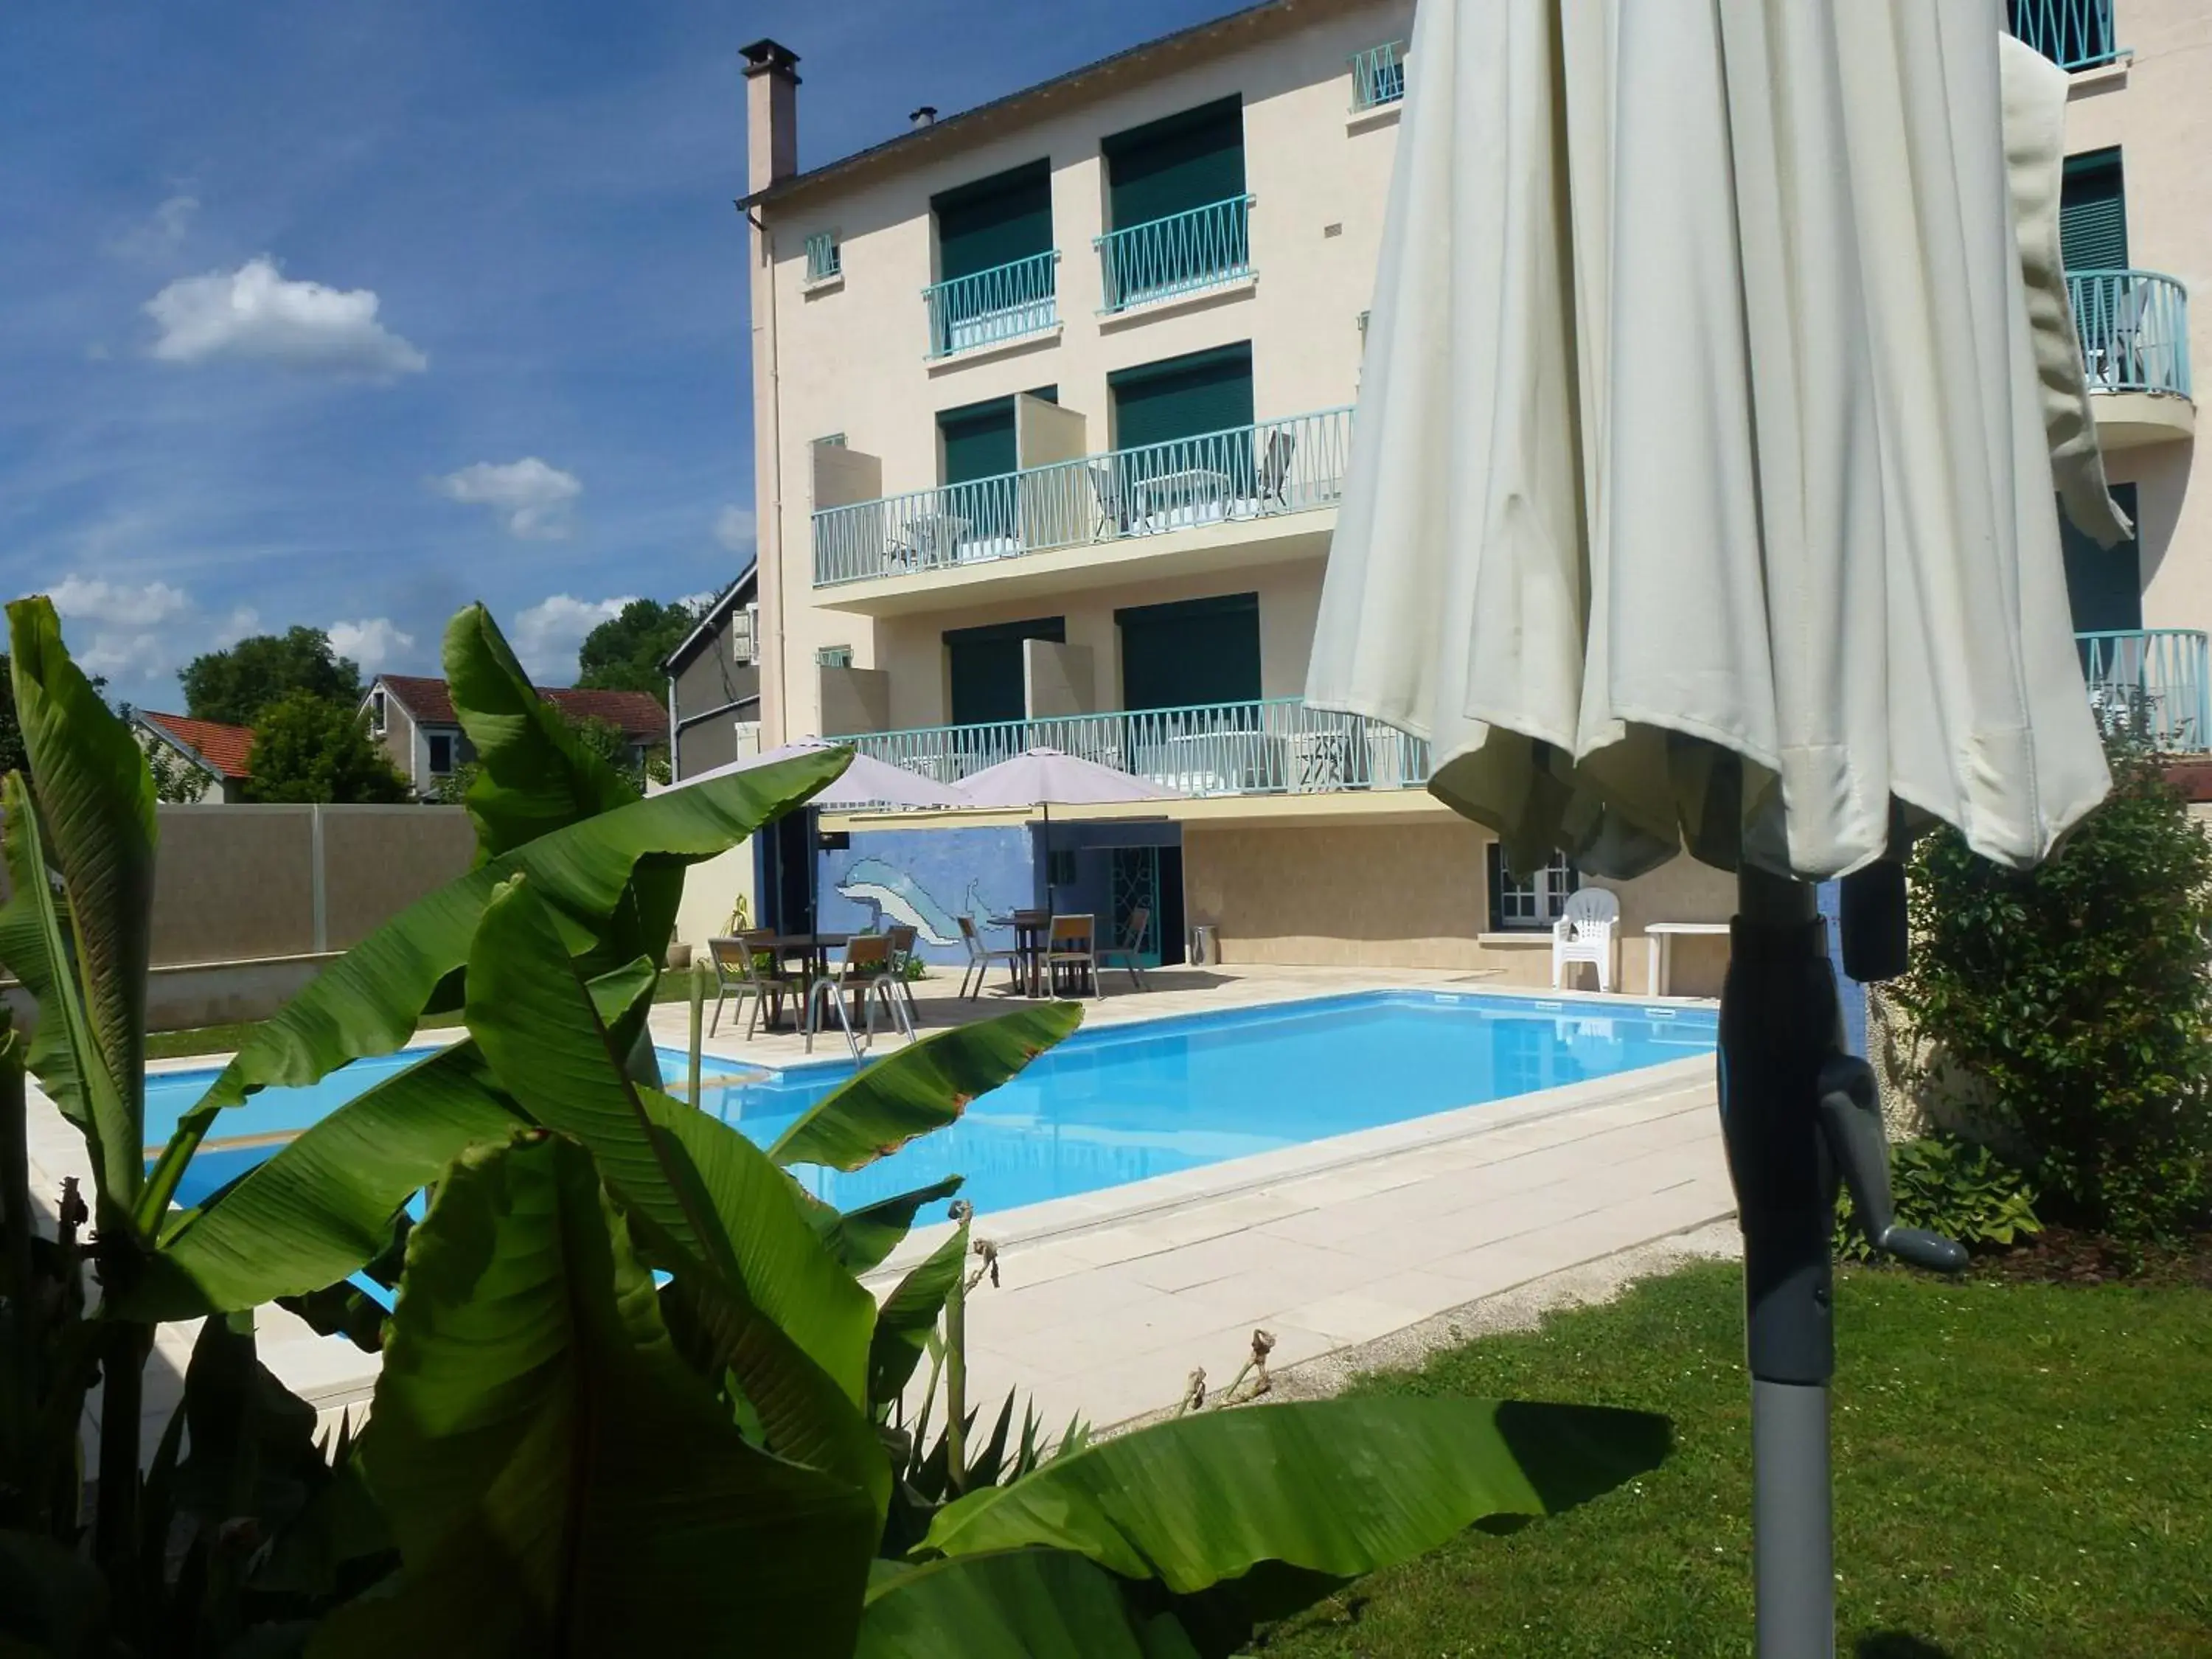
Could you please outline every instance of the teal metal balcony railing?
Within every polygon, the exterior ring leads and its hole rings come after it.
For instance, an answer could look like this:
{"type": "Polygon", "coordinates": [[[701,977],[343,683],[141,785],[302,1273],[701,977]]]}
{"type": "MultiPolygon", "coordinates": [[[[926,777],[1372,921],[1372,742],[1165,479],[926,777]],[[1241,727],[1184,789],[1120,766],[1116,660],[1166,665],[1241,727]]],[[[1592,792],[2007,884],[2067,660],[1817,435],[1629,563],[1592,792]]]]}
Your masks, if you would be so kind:
{"type": "Polygon", "coordinates": [[[1045,746],[1123,770],[1186,794],[1201,796],[1318,793],[1419,787],[1426,782],[1430,758],[1427,741],[1378,720],[1310,708],[1294,697],[1165,709],[1102,714],[977,725],[927,727],[836,738],[865,754],[950,784],[1034,747],[1045,746]]]}
{"type": "Polygon", "coordinates": [[[1016,339],[1049,329],[1056,324],[1056,250],[1051,250],[927,287],[922,291],[929,325],[927,356],[933,359],[976,347],[1016,339]]]}
{"type": "Polygon", "coordinates": [[[1249,208],[1255,198],[1244,195],[1113,231],[1094,240],[1102,260],[1104,301],[1101,314],[1113,313],[1144,301],[1200,291],[1252,274],[1249,246],[1249,208]]]}
{"type": "Polygon", "coordinates": [[[2204,632],[2177,629],[2081,632],[2075,638],[2092,707],[2106,732],[2129,734],[2167,751],[2197,753],[2212,747],[2212,668],[2208,668],[2208,638],[2204,632]]]}
{"type": "Polygon", "coordinates": [[[2114,33],[2112,0],[2008,0],[2008,26],[2012,34],[2068,71],[2074,71],[2112,61],[2120,55],[2114,33]]]}
{"type": "Polygon", "coordinates": [[[805,240],[806,276],[810,281],[823,279],[841,274],[842,266],[842,247],[834,233],[826,231],[809,235],[805,240]]]}
{"type": "Polygon", "coordinates": [[[1365,49],[1353,56],[1352,62],[1353,92],[1352,111],[1356,113],[1403,100],[1406,83],[1405,42],[1393,41],[1365,49]]]}
{"type": "Polygon", "coordinates": [[[1334,505],[1340,496],[1350,453],[1352,409],[1339,408],[816,512],[812,518],[815,586],[975,564],[1056,549],[1258,519],[1334,505]]]}
{"type": "Polygon", "coordinates": [[[2090,392],[2147,392],[2191,398],[2186,289],[2176,278],[2145,270],[2090,270],[2068,273],[2069,301],[2081,343],[2086,380],[2090,392]]]}

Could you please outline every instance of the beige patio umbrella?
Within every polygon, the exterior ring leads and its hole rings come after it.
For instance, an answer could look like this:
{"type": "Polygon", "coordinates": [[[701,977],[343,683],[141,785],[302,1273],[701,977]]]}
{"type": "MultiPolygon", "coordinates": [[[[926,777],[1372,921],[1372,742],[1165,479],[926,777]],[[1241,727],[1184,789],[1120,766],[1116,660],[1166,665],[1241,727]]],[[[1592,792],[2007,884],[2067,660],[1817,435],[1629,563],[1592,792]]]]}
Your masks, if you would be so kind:
{"type": "Polygon", "coordinates": [[[1741,873],[1721,1036],[1722,1116],[1745,1240],[1759,1655],[1775,1659],[1833,1651],[1826,1385],[1833,1368],[1828,1247],[1839,1170],[1878,1243],[1926,1266],[1964,1261],[1946,1241],[1893,1228],[1872,1073],[1847,1054],[1809,881],[1848,873],[1844,947],[1875,978],[1902,967],[1901,840],[1915,822],[1949,821],[1989,858],[2021,866],[2045,857],[2110,783],[2072,646],[2053,495],[2100,541],[2124,531],[2106,495],[2057,258],[2055,212],[2065,78],[2014,46],[2000,69],[2000,0],[1423,0],[1415,26],[1350,474],[1328,566],[1307,694],[1315,705],[1381,718],[1431,738],[1434,794],[1498,831],[1517,866],[1565,848],[1588,871],[1630,877],[1685,850],[1741,873]]]}

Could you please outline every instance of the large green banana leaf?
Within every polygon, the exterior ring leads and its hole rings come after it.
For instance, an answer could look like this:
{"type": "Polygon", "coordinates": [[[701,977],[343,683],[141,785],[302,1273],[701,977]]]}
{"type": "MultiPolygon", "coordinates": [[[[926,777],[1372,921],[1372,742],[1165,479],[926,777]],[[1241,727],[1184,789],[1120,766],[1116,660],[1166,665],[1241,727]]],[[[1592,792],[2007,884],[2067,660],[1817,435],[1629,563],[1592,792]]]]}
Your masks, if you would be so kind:
{"type": "Polygon", "coordinates": [[[1082,1006],[1073,1002],[1053,1002],[936,1033],[865,1067],[796,1121],[769,1150],[778,1164],[811,1164],[851,1171],[892,1153],[912,1139],[956,1121],[971,1101],[1010,1079],[1039,1054],[1068,1036],[1082,1022],[1082,1006]]]}
{"type": "Polygon", "coordinates": [[[907,1274],[878,1310],[869,1352],[868,1402],[872,1407],[885,1407],[902,1393],[917,1366],[950,1294],[965,1272],[970,1231],[964,1220],[934,1253],[907,1274]]]}
{"type": "MultiPolygon", "coordinates": [[[[146,980],[150,955],[156,829],[154,787],[143,757],[126,729],[67,654],[52,603],[40,596],[9,605],[13,695],[44,831],[44,850],[31,838],[19,856],[32,862],[49,860],[64,878],[80,1002],[76,1028],[66,1032],[84,1122],[99,1137],[94,1150],[107,1225],[128,1213],[143,1180],[141,1158],[146,980]]],[[[53,939],[48,915],[41,919],[34,944],[29,927],[12,927],[0,947],[43,953],[53,939]]],[[[30,882],[18,870],[13,876],[19,901],[26,886],[46,890],[43,870],[30,882]]],[[[49,955],[50,985],[67,976],[67,963],[49,955]]],[[[29,986],[37,963],[11,964],[29,986]]],[[[10,833],[21,805],[9,807],[10,833]]]]}
{"type": "Polygon", "coordinates": [[[1052,1550],[1024,1549],[937,1560],[878,1577],[870,1589],[856,1659],[1197,1659],[1197,1651],[1170,1613],[1141,1613],[1131,1606],[1117,1580],[1081,1556],[1052,1550]]]}
{"type": "Polygon", "coordinates": [[[25,1049],[24,1061],[58,1109],[83,1133],[97,1176],[103,1226],[130,1214],[131,1197],[143,1174],[143,1162],[133,1155],[137,1118],[99,1043],[71,961],[60,903],[52,888],[38,815],[22,777],[13,773],[0,780],[0,847],[3,847],[12,893],[0,913],[0,964],[13,973],[31,995],[39,1012],[35,1030],[25,1049]]]}
{"type": "Polygon", "coordinates": [[[1157,1579],[1170,1593],[1193,1594],[1269,1563],[1342,1579],[1413,1557],[1487,1516],[1549,1515],[1657,1466],[1668,1445],[1667,1420],[1647,1413],[1588,1407],[1443,1399],[1354,1399],[1250,1407],[1182,1417],[1049,1462],[1013,1485],[975,1491],[949,1505],[934,1518],[923,1549],[956,1557],[1034,1545],[1076,1552],[1128,1580],[1157,1579]]]}
{"type": "MultiPolygon", "coordinates": [[[[412,905],[318,975],[298,997],[255,1031],[185,1121],[154,1174],[140,1210],[159,1218],[186,1162],[220,1109],[238,1103],[259,1085],[310,1084],[355,1057],[392,1052],[411,1036],[418,1017],[441,981],[465,965],[478,920],[495,888],[512,875],[527,872],[558,919],[565,956],[589,950],[628,892],[633,871],[649,856],[685,865],[725,850],[832,780],[849,758],[842,750],[800,757],[662,793],[547,835],[490,862],[412,905]]],[[[636,954],[623,952],[586,963],[595,974],[636,954]]]]}
{"type": "MultiPolygon", "coordinates": [[[[176,1220],[122,1307],[130,1317],[152,1322],[236,1310],[323,1289],[362,1267],[386,1249],[396,1209],[469,1145],[504,1141],[522,1121],[472,1042],[464,1040],[379,1083],[311,1126],[204,1206],[176,1220]]],[[[588,988],[595,1010],[623,1044],[643,1025],[657,974],[642,959],[595,979],[588,988]]]]}
{"type": "Polygon", "coordinates": [[[455,712],[475,753],[477,773],[467,792],[465,805],[478,831],[480,863],[508,853],[532,840],[640,799],[636,789],[597,755],[583,747],[556,709],[538,696],[485,607],[477,603],[456,613],[443,636],[443,664],[455,712]]]}
{"type": "Polygon", "coordinates": [[[414,1234],[361,1459],[403,1556],[397,1580],[326,1620],[309,1647],[313,1656],[624,1654],[843,1656],[851,1652],[877,1522],[861,1492],[749,1444],[711,1391],[677,1357],[659,1317],[650,1275],[632,1254],[586,1152],[561,1136],[532,1135],[513,1146],[464,1154],[414,1234]]]}
{"type": "Polygon", "coordinates": [[[873,1298],[834,1261],[800,1210],[789,1178],[737,1130],[628,1078],[560,945],[551,916],[523,878],[505,884],[486,909],[470,960],[469,1027],[501,1082],[534,1120],[582,1141],[644,1235],[658,1265],[668,1268],[762,1420],[772,1446],[793,1458],[838,1471],[881,1504],[889,1502],[890,1471],[861,1413],[873,1298]]]}
{"type": "Polygon", "coordinates": [[[142,1281],[125,1297],[122,1310],[131,1318],[153,1322],[247,1309],[281,1297],[303,1295],[342,1279],[376,1255],[390,1238],[393,1212],[471,1145],[504,1142],[523,1124],[472,1042],[461,1042],[401,1072],[331,1112],[249,1172],[209,1206],[185,1217],[148,1262],[142,1281]]]}
{"type": "Polygon", "coordinates": [[[799,1189],[802,1207],[834,1257],[851,1273],[861,1275],[878,1266],[907,1236],[919,1211],[928,1204],[952,1198],[964,1183],[964,1176],[954,1174],[923,1188],[842,1212],[799,1189]]]}

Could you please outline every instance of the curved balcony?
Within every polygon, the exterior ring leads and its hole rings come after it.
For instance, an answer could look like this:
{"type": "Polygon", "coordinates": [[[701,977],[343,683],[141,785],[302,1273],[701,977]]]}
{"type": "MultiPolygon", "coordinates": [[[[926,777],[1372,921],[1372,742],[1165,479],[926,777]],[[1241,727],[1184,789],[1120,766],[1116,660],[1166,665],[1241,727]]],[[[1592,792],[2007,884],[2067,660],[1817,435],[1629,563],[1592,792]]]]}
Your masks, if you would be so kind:
{"type": "Polygon", "coordinates": [[[2085,379],[2094,398],[2101,441],[2106,449],[2120,449],[2192,436],[2194,422],[2185,287],[2175,278],[2148,270],[2108,270],[2069,272],[2069,302],[2081,345],[2085,379]]]}
{"type": "Polygon", "coordinates": [[[2100,725],[2108,732],[2129,735],[2165,751],[2200,754],[2212,745],[2212,672],[2208,672],[2208,637],[2203,631],[2177,629],[2138,629],[2080,633],[2075,638],[2089,697],[2100,725]]]}

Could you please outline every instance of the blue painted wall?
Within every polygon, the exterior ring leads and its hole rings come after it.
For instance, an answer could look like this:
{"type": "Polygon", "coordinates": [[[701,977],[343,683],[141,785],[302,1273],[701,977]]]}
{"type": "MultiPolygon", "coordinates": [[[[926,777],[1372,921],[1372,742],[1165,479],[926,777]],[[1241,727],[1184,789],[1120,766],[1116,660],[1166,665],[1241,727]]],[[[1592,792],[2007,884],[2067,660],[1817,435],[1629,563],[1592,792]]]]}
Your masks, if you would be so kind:
{"type": "MultiPolygon", "coordinates": [[[[855,830],[847,848],[819,854],[819,926],[827,932],[856,932],[902,923],[917,927],[920,956],[933,963],[963,964],[968,958],[957,934],[957,917],[964,913],[981,918],[1030,907],[1041,890],[1042,873],[1030,828],[1018,826],[960,830],[855,830]]],[[[1004,945],[1012,940],[985,931],[993,944],[1004,945]]]]}

